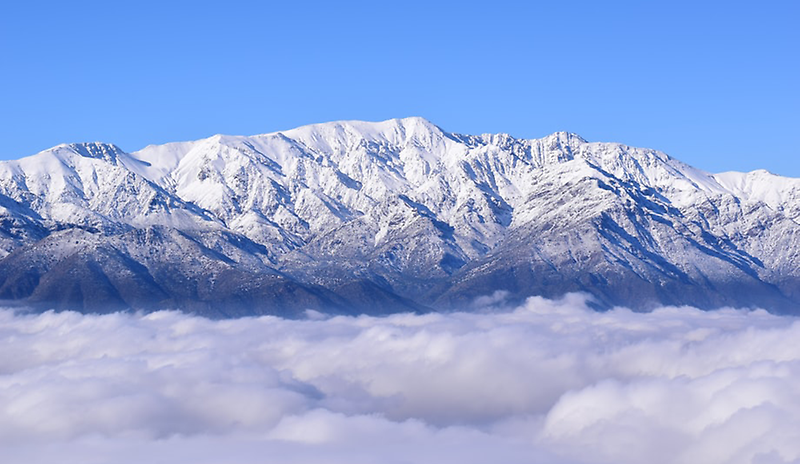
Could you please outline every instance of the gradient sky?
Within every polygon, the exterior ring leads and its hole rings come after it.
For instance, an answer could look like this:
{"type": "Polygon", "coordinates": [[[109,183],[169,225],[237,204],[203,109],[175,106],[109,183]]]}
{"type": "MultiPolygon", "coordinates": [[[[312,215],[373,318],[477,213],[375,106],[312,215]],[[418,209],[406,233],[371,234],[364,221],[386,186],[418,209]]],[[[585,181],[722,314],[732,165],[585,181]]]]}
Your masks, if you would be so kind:
{"type": "Polygon", "coordinates": [[[0,159],[19,158],[63,142],[106,141],[132,152],[152,143],[197,139],[218,133],[251,135],[339,119],[377,120],[422,115],[447,131],[466,133],[506,132],[524,138],[540,137],[559,130],[573,131],[592,141],[612,141],[659,149],[694,166],[711,171],[767,169],[778,174],[800,177],[800,89],[800,1],[722,2],[630,2],[610,1],[512,2],[496,0],[488,2],[264,2],[229,1],[223,2],[92,2],[6,2],[0,9],[0,159]]]}

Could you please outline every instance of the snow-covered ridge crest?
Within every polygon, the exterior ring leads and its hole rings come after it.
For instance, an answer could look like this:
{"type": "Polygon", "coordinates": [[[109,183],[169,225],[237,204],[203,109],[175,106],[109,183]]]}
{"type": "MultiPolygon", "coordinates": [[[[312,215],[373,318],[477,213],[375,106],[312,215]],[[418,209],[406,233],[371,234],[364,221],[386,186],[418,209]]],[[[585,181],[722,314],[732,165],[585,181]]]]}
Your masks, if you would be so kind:
{"type": "Polygon", "coordinates": [[[447,219],[459,213],[465,203],[484,196],[496,205],[505,204],[513,211],[536,189],[530,182],[534,172],[543,169],[565,172],[581,170],[558,168],[561,164],[587,163],[601,172],[657,190],[669,201],[681,207],[709,195],[732,195],[746,201],[761,201],[796,218],[800,181],[759,172],[710,174],[680,162],[659,151],[611,143],[587,142],[575,133],[559,132],[540,139],[517,139],[507,134],[460,135],[446,132],[423,118],[414,117],[377,122],[345,121],[315,124],[285,131],[252,136],[216,135],[202,140],[149,146],[130,155],[112,144],[95,143],[60,145],[28,158],[0,164],[5,179],[26,179],[16,187],[40,195],[66,195],[71,185],[80,199],[102,190],[96,181],[98,173],[132,174],[140,181],[152,183],[180,199],[215,214],[220,220],[257,239],[274,226],[287,229],[303,241],[318,232],[361,215],[391,195],[404,195],[433,209],[433,213],[447,219]]]}
{"type": "MultiPolygon", "coordinates": [[[[695,191],[744,195],[755,200],[764,200],[760,195],[751,196],[730,182],[719,182],[726,174],[716,176],[680,162],[657,150],[637,148],[618,143],[588,142],[575,133],[558,132],[539,139],[518,139],[506,134],[487,134],[472,136],[446,132],[423,118],[413,117],[379,122],[348,121],[314,124],[290,130],[247,137],[217,135],[203,140],[147,147],[133,154],[134,158],[144,161],[153,167],[143,171],[149,179],[160,184],[174,183],[174,172],[191,164],[186,158],[201,158],[207,161],[203,167],[223,171],[240,156],[272,166],[273,172],[280,173],[284,164],[292,164],[296,157],[309,158],[336,169],[363,184],[369,175],[378,173],[363,164],[377,164],[385,187],[390,188],[407,185],[420,186],[430,175],[449,170],[458,170],[463,164],[482,158],[503,170],[504,176],[513,177],[512,170],[523,171],[581,159],[614,174],[650,187],[673,191],[695,191]]],[[[781,177],[786,181],[768,182],[771,190],[780,191],[793,189],[791,179],[781,177]]],[[[776,206],[792,196],[771,196],[770,206],[776,206]]]]}
{"type": "Polygon", "coordinates": [[[785,211],[794,218],[800,217],[800,179],[780,176],[764,170],[758,170],[747,173],[735,172],[726,172],[713,175],[714,179],[728,191],[737,196],[752,201],[761,201],[773,208],[785,211]]]}
{"type": "MultiPolygon", "coordinates": [[[[783,178],[763,172],[709,174],[658,151],[616,143],[590,142],[570,132],[558,132],[539,139],[519,139],[506,134],[467,135],[447,132],[425,119],[415,117],[378,122],[337,121],[253,136],[217,135],[196,141],[151,145],[131,154],[102,143],[60,145],[27,158],[0,163],[0,294],[22,295],[32,291],[24,276],[32,270],[19,268],[19,281],[3,283],[2,257],[14,253],[31,253],[31,263],[53,253],[36,242],[56,243],[74,227],[90,233],[72,241],[71,250],[85,238],[119,259],[128,274],[149,271],[136,286],[158,285],[164,259],[148,251],[156,242],[172,249],[196,249],[200,256],[169,264],[170,269],[186,269],[198,290],[237,273],[275,276],[332,291],[340,297],[313,295],[329,302],[343,296],[373,302],[376,293],[408,308],[405,298],[424,305],[445,306],[500,289],[515,294],[557,295],[567,291],[588,291],[607,304],[631,304],[623,295],[643,301],[676,302],[674,294],[704,288],[707,305],[730,302],[719,291],[731,282],[769,293],[774,301],[800,299],[800,200],[800,179],[783,178]],[[127,234],[142,248],[130,247],[120,236],[127,234]]],[[[259,289],[278,284],[272,280],[254,284],[259,289]]],[[[80,255],[92,260],[95,250],[80,255]]],[[[231,293],[240,284],[225,284],[231,293]]]]}
{"type": "Polygon", "coordinates": [[[14,161],[0,162],[0,192],[25,206],[33,209],[47,222],[53,224],[69,224],[101,230],[120,230],[129,225],[134,226],[162,224],[184,227],[199,227],[203,223],[213,223],[210,218],[190,212],[182,200],[171,195],[159,186],[137,172],[147,167],[147,163],[137,159],[114,145],[95,142],[76,144],[63,144],[29,157],[14,161]]]}

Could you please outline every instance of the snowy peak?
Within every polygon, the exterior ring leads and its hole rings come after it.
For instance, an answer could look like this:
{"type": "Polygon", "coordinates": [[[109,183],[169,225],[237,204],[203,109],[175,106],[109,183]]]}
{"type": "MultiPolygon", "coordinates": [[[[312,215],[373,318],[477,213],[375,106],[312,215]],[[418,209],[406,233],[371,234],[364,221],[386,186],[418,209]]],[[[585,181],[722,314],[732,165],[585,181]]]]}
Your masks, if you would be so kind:
{"type": "Polygon", "coordinates": [[[132,156],[145,164],[129,168],[181,198],[214,213],[223,223],[236,224],[239,229],[274,234],[252,223],[275,224],[303,241],[328,228],[366,213],[383,199],[400,194],[426,205],[441,219],[461,222],[474,215],[463,227],[496,237],[497,231],[485,230],[487,224],[511,222],[505,218],[538,189],[530,180],[540,170],[566,178],[584,171],[573,163],[585,164],[591,169],[583,175],[609,176],[660,192],[664,199],[679,207],[695,203],[709,196],[725,195],[757,197],[658,151],[613,143],[590,143],[574,133],[558,132],[539,139],[518,139],[506,134],[463,135],[448,133],[423,118],[403,118],[380,122],[342,121],[310,125],[290,130],[248,137],[218,135],[197,141],[146,147],[132,156]]]}
{"type": "Polygon", "coordinates": [[[764,170],[758,170],[747,173],[735,172],[726,172],[713,175],[716,181],[728,191],[739,197],[752,202],[762,202],[774,209],[782,211],[795,220],[800,220],[800,179],[783,177],[764,170]]]}
{"type": "Polygon", "coordinates": [[[566,157],[571,158],[573,153],[580,149],[580,147],[587,143],[587,141],[578,135],[573,133],[561,131],[552,134],[541,139],[540,145],[545,151],[552,152],[559,152],[564,153],[566,157]]]}
{"type": "Polygon", "coordinates": [[[364,141],[391,145],[397,147],[404,146],[410,143],[417,143],[428,146],[434,141],[442,137],[446,134],[437,126],[423,118],[417,117],[410,117],[401,119],[393,119],[380,122],[350,121],[342,121],[309,125],[287,131],[280,132],[285,136],[292,139],[298,140],[311,147],[330,150],[336,147],[351,145],[355,142],[364,141]]]}
{"type": "Polygon", "coordinates": [[[68,148],[81,156],[88,158],[101,159],[116,165],[118,156],[126,154],[116,145],[97,142],[93,142],[91,143],[80,143],[67,145],[68,148]]]}
{"type": "MultiPolygon", "coordinates": [[[[554,297],[569,291],[587,291],[606,307],[618,304],[646,306],[650,302],[677,304],[696,297],[695,305],[772,304],[784,309],[800,301],[800,179],[786,179],[763,172],[710,174],[685,164],[661,152],[614,143],[589,142],[574,133],[559,132],[537,139],[519,139],[507,134],[466,135],[447,132],[421,117],[376,122],[338,121],[254,136],[217,135],[196,141],[151,145],[129,155],[114,145],[98,143],[62,145],[21,160],[0,163],[0,295],[62,295],[58,289],[83,285],[81,279],[108,277],[107,294],[133,305],[157,294],[161,305],[212,305],[213,295],[226,295],[228,303],[293,301],[294,307],[328,304],[369,308],[382,303],[408,311],[426,307],[450,308],[501,289],[519,298],[534,294],[554,297]],[[138,301],[140,291],[151,296],[138,301]]],[[[63,298],[85,298],[91,284],[63,298]]]]}

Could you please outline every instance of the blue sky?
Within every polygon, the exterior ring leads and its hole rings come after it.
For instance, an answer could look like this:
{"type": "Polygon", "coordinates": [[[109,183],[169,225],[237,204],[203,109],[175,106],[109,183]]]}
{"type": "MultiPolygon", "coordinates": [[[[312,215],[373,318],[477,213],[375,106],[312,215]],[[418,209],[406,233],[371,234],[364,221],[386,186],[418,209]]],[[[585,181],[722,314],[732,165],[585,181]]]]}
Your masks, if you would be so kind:
{"type": "Polygon", "coordinates": [[[800,1],[656,2],[510,2],[497,0],[489,2],[279,2],[89,2],[8,2],[0,8],[0,159],[19,158],[63,142],[106,141],[132,151],[151,143],[198,139],[218,133],[248,135],[292,128],[304,124],[342,119],[382,120],[395,117],[424,116],[448,131],[467,133],[506,132],[518,137],[540,137],[559,130],[572,131],[591,141],[612,141],[660,149],[690,164],[711,171],[764,169],[800,178],[800,152],[796,139],[800,131],[800,1]]]}

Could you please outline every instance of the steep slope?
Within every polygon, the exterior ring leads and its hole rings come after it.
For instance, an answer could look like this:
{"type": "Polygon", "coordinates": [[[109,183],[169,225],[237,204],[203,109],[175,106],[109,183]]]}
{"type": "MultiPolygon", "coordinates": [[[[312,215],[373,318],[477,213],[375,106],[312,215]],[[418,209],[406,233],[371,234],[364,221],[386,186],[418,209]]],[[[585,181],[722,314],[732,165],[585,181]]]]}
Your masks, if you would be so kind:
{"type": "Polygon", "coordinates": [[[261,314],[301,315],[309,307],[326,307],[339,312],[349,312],[353,310],[331,292],[301,284],[261,263],[262,247],[229,233],[209,232],[192,236],[172,228],[154,226],[113,235],[106,235],[74,228],[54,232],[44,239],[15,251],[0,263],[0,298],[13,299],[25,298],[28,303],[41,308],[74,309],[95,312],[106,312],[124,309],[152,310],[157,309],[180,309],[212,317],[222,317],[261,314]]]}
{"type": "MultiPolygon", "coordinates": [[[[459,304],[498,288],[509,290],[515,295],[537,294],[552,297],[571,291],[584,291],[594,294],[602,306],[627,305],[644,309],[660,304],[691,304],[702,307],[765,305],[776,310],[790,310],[796,304],[775,285],[769,267],[746,247],[720,230],[715,232],[710,224],[729,223],[731,216],[744,224],[752,212],[736,201],[723,195],[708,198],[702,203],[677,207],[650,187],[622,180],[584,164],[583,168],[562,165],[541,172],[540,190],[522,208],[526,213],[518,217],[519,223],[508,234],[502,246],[483,259],[472,262],[447,283],[438,303],[459,304]]],[[[757,215],[776,223],[768,227],[748,229],[761,241],[781,229],[797,235],[797,224],[765,208],[757,215]]],[[[796,240],[785,240],[794,250],[798,249],[796,240]]],[[[784,269],[784,276],[796,275],[796,270],[784,269]]]]}
{"type": "Polygon", "coordinates": [[[797,312],[800,304],[800,179],[785,179],[765,172],[708,174],[655,151],[611,143],[590,143],[571,133],[557,133],[541,139],[521,140],[502,134],[471,136],[448,133],[422,118],[407,118],[374,123],[348,121],[313,125],[287,131],[248,137],[219,135],[202,140],[154,146],[129,154],[110,144],[63,145],[25,159],[0,164],[0,297],[87,309],[175,307],[222,316],[252,312],[297,314],[304,308],[364,312],[466,307],[477,297],[505,289],[511,298],[582,291],[594,294],[600,307],[622,304],[644,309],[657,304],[691,304],[708,308],[724,305],[764,306],[775,311],[797,312]]]}

